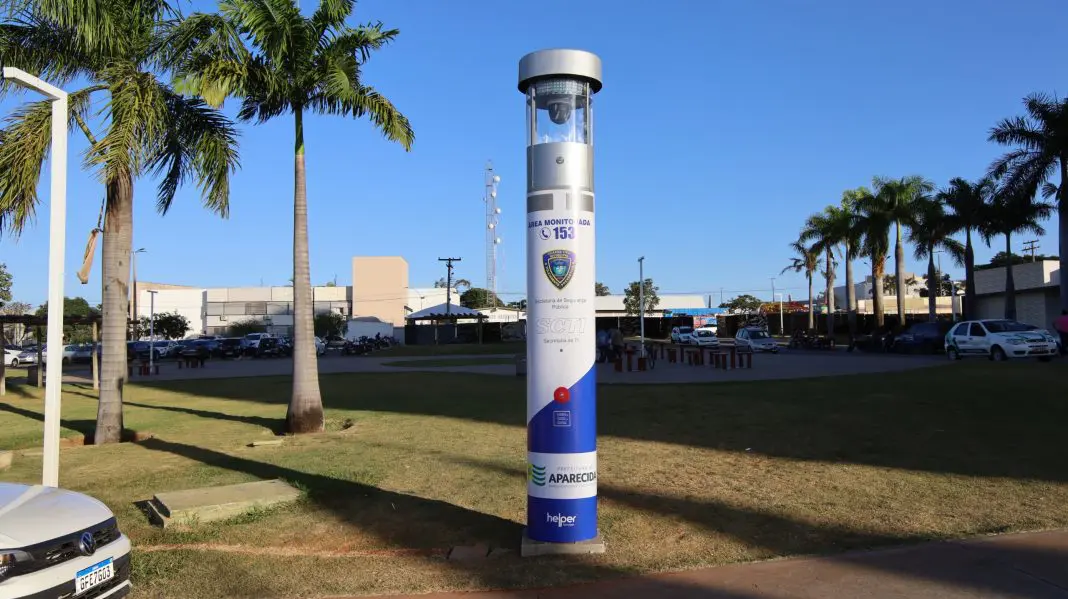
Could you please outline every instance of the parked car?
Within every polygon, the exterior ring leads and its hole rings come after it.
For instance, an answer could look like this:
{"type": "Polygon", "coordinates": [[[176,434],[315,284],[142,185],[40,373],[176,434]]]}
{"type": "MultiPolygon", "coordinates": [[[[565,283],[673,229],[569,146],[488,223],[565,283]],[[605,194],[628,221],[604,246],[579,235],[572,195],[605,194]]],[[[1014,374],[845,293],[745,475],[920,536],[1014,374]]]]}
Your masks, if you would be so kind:
{"type": "Polygon", "coordinates": [[[128,359],[136,359],[148,362],[150,350],[152,352],[154,361],[158,361],[165,356],[165,347],[162,342],[133,341],[127,343],[128,351],[127,349],[128,359]]]}
{"type": "Polygon", "coordinates": [[[711,347],[719,347],[719,339],[716,333],[716,331],[708,327],[702,327],[694,330],[692,336],[692,342],[698,346],[711,347]]]}
{"type": "Polygon", "coordinates": [[[671,334],[671,342],[679,344],[689,344],[693,343],[693,327],[685,326],[673,327],[671,334]]]}
{"type": "Polygon", "coordinates": [[[26,365],[32,365],[37,364],[37,355],[36,348],[25,348],[18,354],[16,362],[13,366],[26,365]]]}
{"type": "Polygon", "coordinates": [[[271,337],[264,337],[257,340],[256,346],[250,346],[246,347],[246,353],[258,358],[265,357],[278,357],[283,355],[283,350],[279,340],[271,337]]]}
{"type": "Polygon", "coordinates": [[[188,360],[198,359],[201,360],[206,360],[212,356],[211,347],[212,340],[193,340],[191,344],[185,345],[179,353],[179,359],[188,360]]]}
{"type": "Polygon", "coordinates": [[[343,337],[334,335],[336,336],[328,336],[325,341],[326,345],[326,349],[335,350],[340,350],[344,348],[347,344],[347,340],[343,337]]]}
{"type": "Polygon", "coordinates": [[[245,347],[248,349],[253,349],[257,348],[261,340],[271,338],[271,335],[264,333],[252,333],[245,335],[244,340],[245,347]]]}
{"type": "Polygon", "coordinates": [[[315,337],[314,340],[316,352],[316,356],[321,356],[325,355],[327,346],[325,341],[318,337],[315,337]]]}
{"type": "Polygon", "coordinates": [[[1036,357],[1041,361],[1050,361],[1059,351],[1057,340],[1047,330],[1034,328],[1012,320],[992,320],[965,321],[956,325],[945,337],[945,349],[949,359],[958,360],[968,356],[984,356],[995,361],[1036,357]]]}
{"type": "Polygon", "coordinates": [[[243,338],[224,338],[219,343],[219,349],[218,353],[221,358],[237,358],[242,356],[244,352],[243,342],[243,338]]]}
{"type": "Polygon", "coordinates": [[[952,323],[946,322],[924,322],[910,325],[906,330],[892,340],[891,351],[903,353],[920,353],[933,354],[943,350],[945,337],[952,327],[952,323]]]}
{"type": "Polygon", "coordinates": [[[8,346],[3,349],[3,360],[6,367],[15,367],[19,366],[21,362],[19,357],[23,350],[20,348],[8,346]]]}
{"type": "Polygon", "coordinates": [[[770,335],[766,330],[754,327],[746,327],[741,329],[736,333],[735,340],[735,346],[740,349],[745,348],[749,349],[755,352],[766,352],[777,353],[779,349],[778,343],[770,335]]]}
{"type": "Polygon", "coordinates": [[[49,598],[70,597],[115,598],[127,595],[131,589],[130,540],[120,532],[114,514],[102,503],[91,497],[67,490],[37,485],[32,486],[10,483],[0,483],[0,559],[0,598],[33,597],[49,598]]]}

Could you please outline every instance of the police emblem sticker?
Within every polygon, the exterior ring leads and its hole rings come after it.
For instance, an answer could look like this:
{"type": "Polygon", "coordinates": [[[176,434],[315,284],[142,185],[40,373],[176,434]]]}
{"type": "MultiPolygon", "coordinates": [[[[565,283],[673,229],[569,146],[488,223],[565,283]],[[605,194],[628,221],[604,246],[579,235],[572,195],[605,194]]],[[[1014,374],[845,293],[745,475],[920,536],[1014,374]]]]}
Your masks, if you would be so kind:
{"type": "Polygon", "coordinates": [[[552,284],[556,287],[561,290],[569,283],[573,276],[576,264],[575,253],[567,250],[552,250],[543,254],[543,264],[546,275],[552,284]]]}

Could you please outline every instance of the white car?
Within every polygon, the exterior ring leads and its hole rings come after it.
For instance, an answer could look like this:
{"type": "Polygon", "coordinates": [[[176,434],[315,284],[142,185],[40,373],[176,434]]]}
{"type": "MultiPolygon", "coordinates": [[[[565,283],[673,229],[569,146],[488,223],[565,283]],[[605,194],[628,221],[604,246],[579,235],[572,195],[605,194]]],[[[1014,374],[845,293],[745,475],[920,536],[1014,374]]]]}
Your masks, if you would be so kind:
{"type": "Polygon", "coordinates": [[[671,342],[684,345],[693,343],[693,328],[688,326],[682,326],[680,327],[673,327],[671,334],[671,342]]]}
{"type": "Polygon", "coordinates": [[[16,348],[6,347],[3,351],[3,357],[4,365],[8,367],[17,367],[21,362],[19,357],[23,350],[16,348]]]}
{"type": "Polygon", "coordinates": [[[249,333],[243,339],[243,347],[250,349],[258,349],[260,340],[267,338],[271,338],[271,335],[266,333],[249,333]]]}
{"type": "Polygon", "coordinates": [[[130,575],[130,540],[119,531],[114,515],[105,505],[93,498],[74,492],[50,487],[0,483],[0,598],[43,598],[90,597],[94,599],[117,599],[131,592],[130,575]]]}
{"type": "Polygon", "coordinates": [[[945,347],[947,356],[953,360],[959,360],[967,356],[983,356],[995,361],[1022,358],[1037,358],[1042,361],[1048,361],[1058,354],[1059,349],[1057,341],[1048,331],[1032,327],[1012,320],[987,320],[967,321],[957,324],[945,337],[945,347]]]}
{"type": "Polygon", "coordinates": [[[321,356],[325,355],[326,351],[326,343],[320,338],[316,336],[314,339],[314,342],[316,350],[316,355],[321,356]]]}
{"type": "Polygon", "coordinates": [[[741,329],[736,333],[735,340],[735,346],[740,349],[746,348],[754,352],[765,352],[778,353],[779,349],[778,343],[774,340],[766,330],[754,327],[746,327],[741,329]]]}
{"type": "Polygon", "coordinates": [[[692,334],[692,342],[698,346],[705,347],[711,347],[715,348],[719,347],[719,339],[715,330],[709,327],[702,327],[694,330],[692,334]]]}

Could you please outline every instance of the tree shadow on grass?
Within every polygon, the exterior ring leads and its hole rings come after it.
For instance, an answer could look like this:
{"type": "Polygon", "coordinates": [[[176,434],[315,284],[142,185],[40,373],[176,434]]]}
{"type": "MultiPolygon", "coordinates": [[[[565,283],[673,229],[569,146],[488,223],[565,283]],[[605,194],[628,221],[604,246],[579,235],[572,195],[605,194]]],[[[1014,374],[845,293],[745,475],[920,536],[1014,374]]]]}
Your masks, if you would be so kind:
{"type": "Polygon", "coordinates": [[[144,404],[124,400],[123,405],[141,408],[165,411],[190,415],[203,418],[236,422],[262,427],[277,435],[284,433],[284,422],[277,419],[248,415],[237,415],[220,412],[173,406],[144,404]]]}
{"type": "MultiPolygon", "coordinates": [[[[478,543],[517,550],[523,526],[513,521],[463,508],[449,503],[380,489],[372,486],[233,456],[208,449],[154,438],[138,443],[146,449],[174,454],[211,466],[249,474],[262,479],[283,479],[306,489],[310,500],[392,548],[405,549],[437,549],[478,543]]],[[[550,585],[573,581],[594,581],[632,576],[632,572],[599,563],[596,558],[552,558],[520,559],[514,551],[510,557],[471,561],[442,561],[446,567],[464,571],[476,585],[486,588],[511,588],[550,585]]],[[[755,595],[734,592],[710,593],[705,591],[695,594],[693,587],[668,581],[646,581],[645,585],[659,597],[709,597],[721,599],[755,599],[755,595]]],[[[530,591],[532,598],[541,595],[539,591],[530,591]]],[[[598,596],[585,591],[582,596],[598,596]]]]}
{"type": "MultiPolygon", "coordinates": [[[[1063,460],[1061,423],[1068,421],[1068,379],[1058,365],[1008,365],[994,369],[976,364],[952,369],[952,373],[936,368],[913,371],[906,376],[877,374],[783,381],[673,385],[603,385],[598,387],[598,428],[601,435],[807,460],[847,463],[976,476],[1068,482],[1068,462],[1063,460]],[[1028,392],[1005,396],[1004,389],[1026,388],[1028,392]]],[[[337,374],[320,377],[325,409],[439,416],[522,427],[526,424],[524,380],[497,376],[409,372],[398,374],[337,374]]],[[[153,386],[203,395],[279,405],[280,420],[291,390],[287,377],[156,382],[153,386]]]]}
{"type": "MultiPolygon", "coordinates": [[[[937,535],[892,535],[858,530],[844,526],[808,523],[786,517],[711,501],[659,495],[598,483],[598,496],[644,512],[683,519],[713,533],[725,534],[747,545],[760,548],[775,557],[825,554],[834,562],[883,575],[890,574],[897,578],[925,580],[964,589],[973,589],[1020,597],[1068,597],[1068,546],[1059,546],[1040,540],[1031,547],[1022,537],[1011,538],[1006,546],[995,537],[933,543],[876,551],[865,551],[897,545],[914,544],[940,539],[937,535]]],[[[526,477],[525,471],[490,461],[439,452],[426,452],[484,470],[492,470],[522,480],[526,477]]],[[[719,596],[682,593],[680,597],[719,596]]],[[[803,576],[807,568],[801,565],[796,574],[803,576]]]]}

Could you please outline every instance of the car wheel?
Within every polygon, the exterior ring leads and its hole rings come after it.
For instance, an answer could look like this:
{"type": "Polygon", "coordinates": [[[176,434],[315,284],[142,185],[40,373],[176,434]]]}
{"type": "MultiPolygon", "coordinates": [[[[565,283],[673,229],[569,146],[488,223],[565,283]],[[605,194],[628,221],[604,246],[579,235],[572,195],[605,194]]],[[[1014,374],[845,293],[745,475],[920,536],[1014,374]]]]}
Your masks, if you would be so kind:
{"type": "Polygon", "coordinates": [[[961,356],[956,348],[952,347],[948,347],[946,351],[947,358],[952,361],[957,361],[961,360],[961,356]]]}
{"type": "Polygon", "coordinates": [[[20,362],[19,362],[18,358],[14,358],[11,362],[10,365],[11,367],[16,368],[19,366],[20,362]]]}
{"type": "Polygon", "coordinates": [[[71,361],[69,357],[66,357],[62,358],[62,364],[66,366],[67,365],[69,365],[71,361]]]}
{"type": "Polygon", "coordinates": [[[998,346],[993,346],[991,350],[990,356],[993,361],[1000,362],[1007,360],[1007,356],[1004,350],[998,346]]]}

